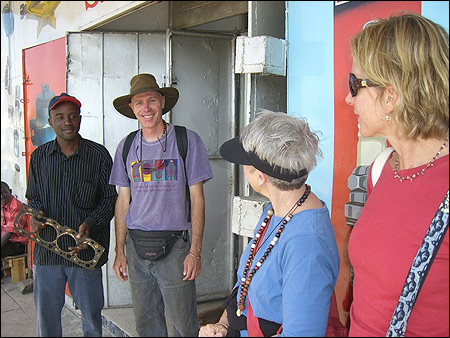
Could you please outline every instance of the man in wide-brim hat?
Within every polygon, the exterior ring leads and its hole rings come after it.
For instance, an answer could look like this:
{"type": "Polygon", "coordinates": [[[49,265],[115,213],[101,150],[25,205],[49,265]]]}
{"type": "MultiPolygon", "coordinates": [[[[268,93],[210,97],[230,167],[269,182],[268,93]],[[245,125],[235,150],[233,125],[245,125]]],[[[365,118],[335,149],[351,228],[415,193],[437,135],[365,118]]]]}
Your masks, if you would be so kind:
{"type": "Polygon", "coordinates": [[[178,145],[175,127],[163,120],[162,116],[174,107],[179,97],[178,90],[172,87],[160,88],[152,74],[140,74],[133,77],[130,82],[130,93],[115,99],[112,103],[118,112],[127,117],[137,119],[142,127],[134,136],[123,138],[118,146],[109,183],[119,186],[119,195],[116,205],[115,224],[116,234],[116,254],[113,269],[120,280],[126,281],[130,274],[130,286],[138,336],[149,337],[167,336],[167,331],[164,310],[168,313],[174,325],[174,336],[194,337],[198,335],[199,327],[198,323],[195,280],[201,271],[201,254],[204,225],[205,202],[203,188],[204,183],[213,177],[205,146],[199,134],[187,128],[185,142],[179,144],[187,144],[185,162],[181,154],[178,145]],[[176,240],[166,240],[174,245],[165,245],[159,250],[148,249],[140,244],[152,242],[162,243],[167,234],[176,240]],[[189,228],[191,237],[189,241],[189,228]],[[164,255],[157,253],[163,251],[164,255]]]}
{"type": "Polygon", "coordinates": [[[166,87],[160,88],[158,85],[154,76],[150,74],[138,74],[133,77],[130,82],[130,93],[126,95],[117,98],[112,102],[116,110],[123,115],[130,118],[137,119],[131,107],[131,99],[134,95],[146,92],[153,91],[159,92],[163,97],[164,102],[163,105],[162,114],[164,114],[171,110],[177,102],[179,97],[179,93],[177,89],[172,87],[166,87]]]}
{"type": "Polygon", "coordinates": [[[159,87],[154,76],[150,74],[143,73],[133,76],[130,82],[130,93],[119,97],[114,100],[113,104],[117,111],[123,115],[129,118],[137,119],[142,127],[141,131],[141,135],[145,141],[152,142],[161,139],[165,134],[169,125],[162,119],[162,115],[166,113],[172,109],[178,101],[179,93],[177,89],[172,87],[159,87]]]}

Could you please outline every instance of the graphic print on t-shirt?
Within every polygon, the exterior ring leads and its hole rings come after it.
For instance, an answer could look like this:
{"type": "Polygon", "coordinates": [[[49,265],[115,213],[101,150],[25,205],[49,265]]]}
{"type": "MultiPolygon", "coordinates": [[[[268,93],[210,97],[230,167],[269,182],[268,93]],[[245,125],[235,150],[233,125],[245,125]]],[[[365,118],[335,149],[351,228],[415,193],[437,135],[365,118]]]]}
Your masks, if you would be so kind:
{"type": "Polygon", "coordinates": [[[177,177],[178,159],[157,159],[155,160],[147,160],[131,162],[131,174],[133,182],[141,182],[164,181],[177,181],[177,177]]]}

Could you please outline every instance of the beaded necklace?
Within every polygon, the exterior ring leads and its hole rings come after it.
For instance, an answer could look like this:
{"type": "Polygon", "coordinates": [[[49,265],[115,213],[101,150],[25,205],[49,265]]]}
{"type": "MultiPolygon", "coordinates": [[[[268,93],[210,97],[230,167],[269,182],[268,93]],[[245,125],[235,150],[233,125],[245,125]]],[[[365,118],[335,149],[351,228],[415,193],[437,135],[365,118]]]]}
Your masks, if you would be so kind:
{"type": "Polygon", "coordinates": [[[163,149],[163,147],[159,137],[158,136],[158,140],[162,149],[164,155],[165,157],[165,153],[167,148],[167,125],[168,125],[163,119],[163,123],[164,127],[163,133],[161,137],[162,139],[162,136],[165,136],[165,145],[163,149]]]}
{"type": "Polygon", "coordinates": [[[245,303],[248,292],[248,289],[253,277],[262,265],[273,248],[279,239],[286,225],[293,217],[294,211],[303,204],[308,197],[311,191],[311,187],[305,183],[306,190],[298,201],[294,205],[284,218],[280,220],[280,221],[274,229],[279,228],[269,245],[267,249],[250,273],[249,272],[256,254],[257,250],[260,247],[259,242],[264,238],[260,235],[264,233],[266,227],[269,223],[274,213],[273,209],[269,210],[258,231],[251,245],[250,251],[241,280],[241,287],[240,296],[238,304],[238,308],[236,314],[238,317],[242,315],[242,313],[245,308],[245,303]]]}
{"type": "MultiPolygon", "coordinates": [[[[157,137],[159,144],[160,142],[161,150],[162,148],[164,158],[166,158],[167,140],[167,127],[168,123],[163,120],[164,129],[162,134],[161,137],[165,136],[165,147],[163,147],[159,137],[157,137]]],[[[140,135],[140,159],[137,155],[137,149],[136,147],[136,152],[137,162],[140,163],[141,163],[142,157],[142,151],[143,145],[142,147],[143,141],[142,143],[143,136],[143,132],[141,128],[140,135]]]]}
{"type": "Polygon", "coordinates": [[[433,167],[433,162],[439,157],[442,150],[448,146],[449,138],[448,136],[445,141],[438,151],[435,155],[430,162],[426,163],[428,164],[418,172],[410,176],[402,176],[398,175],[399,155],[397,154],[396,160],[393,167],[394,177],[398,179],[402,182],[405,180],[409,180],[412,182],[414,178],[418,177],[420,175],[424,175],[425,170],[426,170],[431,167],[433,167]]]}

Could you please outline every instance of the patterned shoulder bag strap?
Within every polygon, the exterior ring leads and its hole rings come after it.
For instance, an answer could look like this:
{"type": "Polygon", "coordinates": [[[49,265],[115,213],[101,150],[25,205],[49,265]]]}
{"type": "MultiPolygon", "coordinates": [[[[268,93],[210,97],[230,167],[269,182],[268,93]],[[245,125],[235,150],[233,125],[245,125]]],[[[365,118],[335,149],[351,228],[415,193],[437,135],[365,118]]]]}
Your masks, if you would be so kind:
{"type": "Polygon", "coordinates": [[[449,191],[446,195],[439,207],[432,221],[428,230],[409,271],[400,297],[397,305],[395,309],[385,337],[403,337],[405,333],[408,320],[422,286],[427,276],[429,270],[443,240],[449,225],[449,191]]]}

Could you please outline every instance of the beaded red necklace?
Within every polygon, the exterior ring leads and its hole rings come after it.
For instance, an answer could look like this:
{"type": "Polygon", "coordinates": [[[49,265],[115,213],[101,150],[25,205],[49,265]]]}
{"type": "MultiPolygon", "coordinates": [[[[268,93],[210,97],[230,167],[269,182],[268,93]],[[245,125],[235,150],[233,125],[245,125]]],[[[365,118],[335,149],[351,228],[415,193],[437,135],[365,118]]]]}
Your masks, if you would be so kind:
{"type": "Polygon", "coordinates": [[[292,219],[294,211],[303,204],[308,197],[311,191],[311,187],[307,184],[305,184],[306,190],[298,201],[294,205],[288,213],[277,225],[274,229],[276,229],[279,225],[279,229],[270,243],[267,249],[250,273],[249,272],[256,254],[257,250],[260,247],[259,242],[264,238],[260,235],[264,233],[266,227],[270,222],[275,210],[272,209],[268,211],[267,215],[263,221],[260,228],[256,234],[251,246],[249,256],[247,260],[241,280],[241,287],[240,296],[238,304],[238,308],[236,314],[238,317],[242,315],[242,313],[245,308],[245,303],[248,292],[248,289],[252,279],[276,244],[280,237],[287,223],[292,219]]]}

